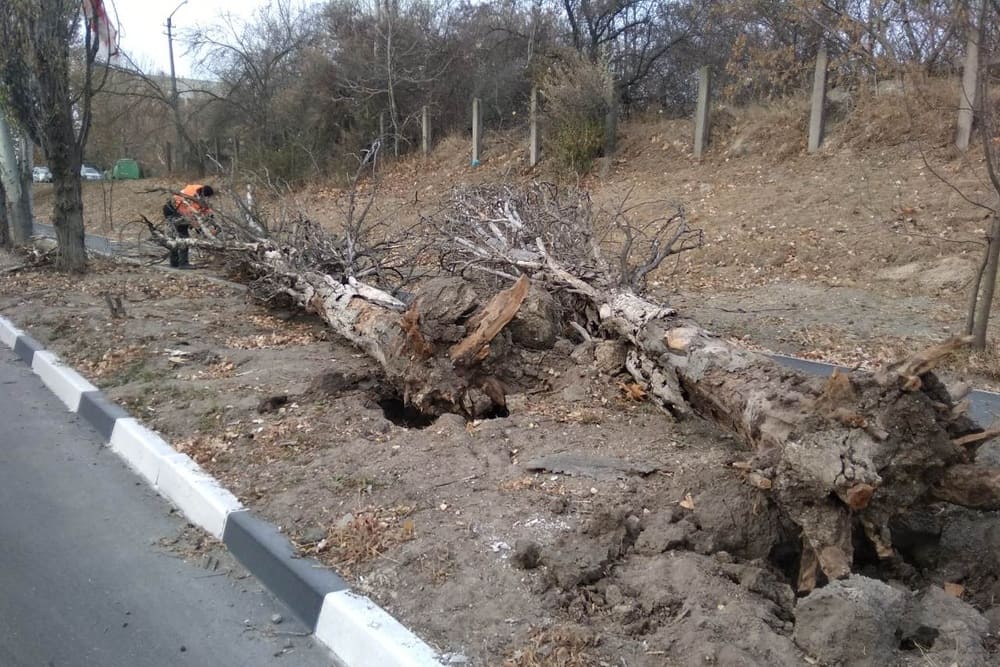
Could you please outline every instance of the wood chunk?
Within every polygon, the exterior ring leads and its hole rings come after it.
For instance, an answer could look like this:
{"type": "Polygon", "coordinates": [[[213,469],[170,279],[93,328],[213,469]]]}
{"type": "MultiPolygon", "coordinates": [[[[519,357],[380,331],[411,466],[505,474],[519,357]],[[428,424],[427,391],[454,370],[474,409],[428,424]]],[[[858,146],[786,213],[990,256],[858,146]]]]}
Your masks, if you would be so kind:
{"type": "Polygon", "coordinates": [[[449,349],[449,356],[455,365],[466,366],[484,358],[488,353],[489,342],[514,318],[527,293],[530,282],[526,275],[522,275],[512,287],[502,291],[494,296],[481,312],[476,329],[449,349]]]}

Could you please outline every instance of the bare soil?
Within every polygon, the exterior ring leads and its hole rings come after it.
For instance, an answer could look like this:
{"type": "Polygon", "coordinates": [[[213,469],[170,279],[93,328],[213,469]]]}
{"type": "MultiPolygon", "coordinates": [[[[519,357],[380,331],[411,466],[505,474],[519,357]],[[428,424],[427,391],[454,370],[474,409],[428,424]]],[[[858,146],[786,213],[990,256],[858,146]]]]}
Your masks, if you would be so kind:
{"type": "MultiPolygon", "coordinates": [[[[308,315],[264,309],[210,264],[192,273],[93,258],[89,274],[69,277],[34,268],[0,276],[0,309],[217,477],[247,505],[281,526],[301,551],[334,566],[424,638],[456,660],[478,665],[815,665],[795,626],[794,536],[760,491],[746,484],[731,464],[743,457],[733,437],[701,419],[677,424],[629,393],[609,342],[591,347],[567,336],[548,351],[517,351],[524,374],[507,418],[470,422],[448,415],[429,425],[408,424],[381,387],[377,366],[308,315]],[[104,294],[123,297],[126,317],[111,318],[104,294]]],[[[978,158],[952,156],[933,132],[857,120],[836,125],[822,154],[805,156],[785,110],[768,124],[760,112],[734,113],[706,160],[697,164],[688,153],[689,122],[641,119],[624,126],[619,157],[586,181],[598,206],[655,199],[681,203],[706,234],[706,246],[663,268],[650,286],[654,293],[705,326],[752,347],[870,367],[961,331],[965,294],[985,232],[983,215],[930,173],[921,154],[957,184],[986,197],[978,158]],[[873,139],[863,128],[882,128],[873,139]]],[[[858,564],[866,574],[909,587],[962,583],[961,597],[984,613],[993,609],[1000,566],[996,562],[997,516],[942,508],[955,518],[934,548],[921,543],[914,572],[886,574],[875,562],[858,564]]],[[[520,147],[505,138],[488,147],[484,167],[469,168],[464,140],[446,139],[430,158],[405,160],[387,170],[380,211],[404,224],[439,206],[450,184],[491,179],[559,176],[529,173],[520,147]]],[[[156,219],[163,197],[141,184],[85,184],[88,232],[139,236],[138,214],[156,219]]],[[[992,387],[1000,370],[992,354],[957,358],[946,370],[950,377],[992,387]]],[[[300,207],[333,226],[342,193],[323,183],[297,194],[300,207]]],[[[901,643],[892,664],[921,664],[927,645],[901,643]]],[[[38,218],[46,218],[46,187],[37,190],[38,218]]]]}

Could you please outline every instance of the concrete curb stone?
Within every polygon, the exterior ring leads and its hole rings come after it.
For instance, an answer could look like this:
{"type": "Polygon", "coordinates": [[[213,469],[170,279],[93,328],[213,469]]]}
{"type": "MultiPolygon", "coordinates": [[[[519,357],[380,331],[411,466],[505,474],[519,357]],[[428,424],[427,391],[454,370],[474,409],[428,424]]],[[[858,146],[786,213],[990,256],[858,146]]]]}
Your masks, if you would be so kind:
{"type": "Polygon", "coordinates": [[[440,655],[367,597],[351,593],[346,582],[335,572],[309,559],[296,558],[292,545],[277,527],[260,519],[244,508],[238,499],[186,455],[176,451],[156,433],[145,427],[42,345],[4,317],[0,316],[0,340],[30,367],[71,412],[76,412],[107,440],[109,447],[156,490],[181,510],[188,519],[222,541],[236,558],[277,597],[282,600],[347,667],[430,667],[442,665],[440,655]]]}

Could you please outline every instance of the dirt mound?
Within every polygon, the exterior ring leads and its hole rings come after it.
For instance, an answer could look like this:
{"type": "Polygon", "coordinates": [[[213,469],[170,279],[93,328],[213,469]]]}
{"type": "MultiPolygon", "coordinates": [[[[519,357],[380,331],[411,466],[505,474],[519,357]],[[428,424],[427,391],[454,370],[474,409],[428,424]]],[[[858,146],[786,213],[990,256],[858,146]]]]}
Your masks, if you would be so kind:
{"type": "Polygon", "coordinates": [[[926,293],[933,293],[940,290],[957,290],[969,284],[978,268],[976,264],[971,258],[959,256],[950,256],[937,261],[925,262],[915,262],[878,271],[877,278],[881,280],[903,283],[907,283],[926,293]]]}

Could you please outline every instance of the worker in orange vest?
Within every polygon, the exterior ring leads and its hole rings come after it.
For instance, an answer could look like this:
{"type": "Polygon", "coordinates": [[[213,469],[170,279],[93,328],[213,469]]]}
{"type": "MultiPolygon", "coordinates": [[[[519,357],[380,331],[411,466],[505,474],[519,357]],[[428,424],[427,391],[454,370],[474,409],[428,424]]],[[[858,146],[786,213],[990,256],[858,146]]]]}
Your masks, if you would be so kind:
{"type": "MultiPolygon", "coordinates": [[[[214,194],[214,190],[211,185],[197,184],[189,184],[171,198],[163,207],[164,218],[176,229],[178,238],[190,238],[190,227],[199,228],[201,218],[210,216],[214,213],[207,202],[214,194]]],[[[170,249],[170,266],[182,269],[190,269],[188,247],[170,249]]]]}

